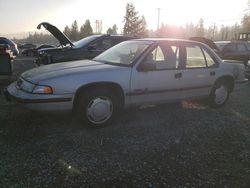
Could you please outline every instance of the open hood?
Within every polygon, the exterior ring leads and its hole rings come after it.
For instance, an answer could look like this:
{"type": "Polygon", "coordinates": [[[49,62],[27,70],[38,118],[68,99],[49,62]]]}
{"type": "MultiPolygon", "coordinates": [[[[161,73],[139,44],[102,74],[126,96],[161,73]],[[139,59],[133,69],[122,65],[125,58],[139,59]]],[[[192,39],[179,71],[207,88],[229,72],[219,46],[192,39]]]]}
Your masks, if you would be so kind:
{"type": "Polygon", "coordinates": [[[203,43],[207,45],[216,52],[218,53],[221,51],[219,49],[213,41],[209,39],[202,37],[192,37],[188,39],[191,40],[203,43]]]}
{"type": "Polygon", "coordinates": [[[44,22],[40,23],[37,27],[37,29],[41,29],[41,25],[42,26],[47,30],[59,41],[61,45],[65,46],[67,45],[74,46],[73,44],[66,35],[65,35],[56,27],[47,22],[44,22]]]}

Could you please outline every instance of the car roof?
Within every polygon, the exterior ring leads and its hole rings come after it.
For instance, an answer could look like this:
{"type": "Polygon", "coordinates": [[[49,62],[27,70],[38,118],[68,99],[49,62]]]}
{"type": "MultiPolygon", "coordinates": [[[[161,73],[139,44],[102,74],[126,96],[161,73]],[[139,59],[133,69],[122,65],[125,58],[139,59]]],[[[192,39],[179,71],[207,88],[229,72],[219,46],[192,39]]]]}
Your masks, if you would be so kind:
{"type": "Polygon", "coordinates": [[[223,44],[236,43],[249,43],[246,41],[237,40],[234,40],[230,41],[215,41],[216,44],[223,44]]]}
{"type": "Polygon", "coordinates": [[[203,43],[191,40],[183,39],[169,38],[143,38],[141,39],[133,39],[136,41],[150,41],[154,42],[163,41],[167,41],[182,42],[186,42],[199,44],[203,44],[203,43]]]}

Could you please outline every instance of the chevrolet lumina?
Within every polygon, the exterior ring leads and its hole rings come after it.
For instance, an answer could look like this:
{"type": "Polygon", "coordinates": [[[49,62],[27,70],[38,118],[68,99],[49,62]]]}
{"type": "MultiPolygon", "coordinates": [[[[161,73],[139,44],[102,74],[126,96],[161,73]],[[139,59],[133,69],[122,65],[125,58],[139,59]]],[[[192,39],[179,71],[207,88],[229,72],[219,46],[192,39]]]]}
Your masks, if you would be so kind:
{"type": "Polygon", "coordinates": [[[218,57],[214,51],[205,44],[193,41],[172,39],[137,39],[123,42],[109,49],[92,60],[84,60],[48,65],[36,68],[23,73],[17,81],[9,85],[5,93],[7,99],[11,99],[17,102],[22,103],[27,107],[33,110],[44,111],[58,111],[62,110],[72,111],[84,125],[95,127],[102,126],[109,123],[118,112],[124,107],[138,106],[148,104],[156,104],[192,98],[196,99],[201,98],[207,98],[212,107],[221,107],[227,102],[230,94],[238,85],[247,82],[244,73],[245,69],[243,64],[225,63],[218,57]]]}

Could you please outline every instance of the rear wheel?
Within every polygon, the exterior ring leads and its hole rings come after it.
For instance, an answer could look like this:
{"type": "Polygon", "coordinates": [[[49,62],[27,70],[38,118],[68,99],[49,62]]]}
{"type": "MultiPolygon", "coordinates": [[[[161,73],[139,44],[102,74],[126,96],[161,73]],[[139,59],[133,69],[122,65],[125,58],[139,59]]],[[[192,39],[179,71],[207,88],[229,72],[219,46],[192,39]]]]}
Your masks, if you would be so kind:
{"type": "Polygon", "coordinates": [[[118,111],[119,107],[118,99],[114,94],[112,91],[105,89],[90,89],[92,90],[83,92],[76,102],[76,114],[78,118],[85,126],[92,127],[101,127],[106,125],[111,122],[111,121],[114,117],[118,111]]]}
{"type": "Polygon", "coordinates": [[[218,81],[214,86],[210,94],[209,101],[211,106],[217,108],[223,106],[228,101],[230,93],[229,90],[229,86],[227,82],[223,80],[219,81],[218,81]]]}

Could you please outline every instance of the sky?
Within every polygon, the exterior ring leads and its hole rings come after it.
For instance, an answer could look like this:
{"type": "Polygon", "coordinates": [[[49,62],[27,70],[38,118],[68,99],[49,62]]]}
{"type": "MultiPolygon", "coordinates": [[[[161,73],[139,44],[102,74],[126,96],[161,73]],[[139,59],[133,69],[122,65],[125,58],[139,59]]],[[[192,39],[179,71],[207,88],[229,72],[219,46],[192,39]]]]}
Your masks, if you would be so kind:
{"type": "Polygon", "coordinates": [[[41,22],[46,21],[56,26],[62,31],[66,25],[72,26],[71,25],[73,21],[77,20],[79,27],[84,23],[86,19],[90,19],[92,27],[95,31],[95,20],[102,20],[103,29],[102,32],[105,33],[108,28],[115,24],[118,26],[118,32],[121,32],[124,24],[123,21],[125,13],[126,3],[133,3],[139,15],[144,15],[149,29],[153,30],[157,29],[158,8],[160,8],[160,23],[175,25],[184,25],[191,22],[196,24],[200,18],[203,18],[205,22],[205,26],[209,26],[215,24],[218,26],[222,25],[232,25],[236,22],[240,22],[246,8],[248,0],[166,0],[86,0],[14,0],[8,1],[4,0],[0,0],[0,5],[1,9],[0,14],[0,35],[15,34],[30,31],[36,31],[36,26],[41,22]]]}

